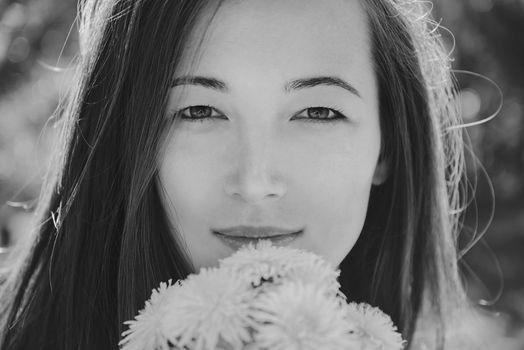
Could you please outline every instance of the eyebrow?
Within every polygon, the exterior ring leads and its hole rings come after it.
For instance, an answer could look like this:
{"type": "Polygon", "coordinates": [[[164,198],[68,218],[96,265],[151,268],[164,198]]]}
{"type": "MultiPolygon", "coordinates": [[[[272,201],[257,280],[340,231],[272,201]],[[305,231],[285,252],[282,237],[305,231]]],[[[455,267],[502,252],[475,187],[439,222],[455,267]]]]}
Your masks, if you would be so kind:
{"type": "MultiPolygon", "coordinates": [[[[336,86],[344,89],[361,98],[361,96],[358,90],[349,83],[340,78],[331,76],[321,76],[317,77],[303,78],[293,80],[285,84],[284,89],[286,93],[296,90],[318,86],[336,86]]],[[[227,84],[215,78],[199,76],[183,76],[173,80],[171,87],[174,87],[184,85],[195,85],[213,89],[221,92],[225,92],[229,91],[227,84]]]]}
{"type": "Polygon", "coordinates": [[[170,87],[174,87],[182,85],[196,85],[214,89],[223,92],[228,91],[227,85],[223,82],[217,79],[199,76],[185,76],[174,79],[170,87]]]}
{"type": "Polygon", "coordinates": [[[288,92],[301,89],[324,85],[325,86],[336,86],[344,89],[361,98],[361,96],[358,90],[349,83],[340,78],[336,77],[328,76],[321,76],[319,77],[303,78],[294,80],[289,82],[285,85],[285,91],[288,92]]]}

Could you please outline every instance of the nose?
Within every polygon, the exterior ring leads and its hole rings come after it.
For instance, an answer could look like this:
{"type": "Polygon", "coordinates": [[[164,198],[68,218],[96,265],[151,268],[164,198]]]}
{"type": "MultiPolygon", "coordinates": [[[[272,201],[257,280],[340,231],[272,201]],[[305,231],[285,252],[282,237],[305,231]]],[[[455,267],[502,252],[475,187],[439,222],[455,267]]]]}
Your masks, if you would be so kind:
{"type": "Polygon", "coordinates": [[[270,137],[259,129],[249,134],[245,133],[239,138],[239,142],[235,143],[236,152],[234,152],[236,158],[233,162],[233,168],[231,174],[226,183],[224,189],[228,196],[238,199],[250,204],[256,204],[268,200],[275,200],[284,196],[286,192],[286,187],[283,179],[276,168],[276,149],[275,144],[270,137]]]}

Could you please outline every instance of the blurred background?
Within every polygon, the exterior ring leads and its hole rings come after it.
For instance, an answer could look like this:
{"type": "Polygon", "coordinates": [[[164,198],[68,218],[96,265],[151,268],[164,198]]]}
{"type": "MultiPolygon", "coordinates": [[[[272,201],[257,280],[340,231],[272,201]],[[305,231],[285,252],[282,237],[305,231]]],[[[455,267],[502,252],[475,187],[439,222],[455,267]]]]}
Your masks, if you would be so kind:
{"type": "MultiPolygon", "coordinates": [[[[501,107],[500,111],[493,120],[467,129],[478,162],[471,157],[468,161],[468,171],[471,181],[475,186],[475,200],[471,203],[465,219],[466,227],[461,238],[462,247],[466,247],[474,232],[480,240],[462,257],[461,266],[470,298],[484,311],[485,320],[477,320],[479,327],[499,328],[501,338],[496,344],[496,349],[524,349],[524,101],[524,0],[434,0],[434,18],[454,34],[441,30],[442,37],[450,49],[456,44],[453,53],[455,70],[474,72],[478,75],[457,72],[463,116],[467,123],[491,117],[501,107]],[[503,104],[499,93],[498,88],[503,92],[503,104]]],[[[26,233],[31,219],[31,208],[37,197],[50,157],[51,147],[56,138],[57,131],[52,116],[70,83],[73,60],[78,51],[76,16],[77,2],[72,0],[0,0],[0,264],[3,253],[26,233]]]]}

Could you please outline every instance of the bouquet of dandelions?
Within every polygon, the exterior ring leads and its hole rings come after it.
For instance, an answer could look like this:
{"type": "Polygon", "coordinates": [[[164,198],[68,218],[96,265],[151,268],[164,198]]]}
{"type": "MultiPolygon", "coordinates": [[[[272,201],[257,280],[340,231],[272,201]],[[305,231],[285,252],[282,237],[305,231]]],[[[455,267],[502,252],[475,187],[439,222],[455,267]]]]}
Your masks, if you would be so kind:
{"type": "Polygon", "coordinates": [[[161,283],[159,288],[153,290],[150,300],[134,319],[126,322],[130,329],[123,332],[119,345],[122,350],[156,350],[179,349],[204,350],[214,349],[273,350],[353,350],[374,349],[395,350],[403,348],[404,342],[388,315],[368,304],[347,302],[345,297],[339,290],[338,278],[340,271],[315,254],[297,249],[273,246],[270,241],[261,240],[255,245],[251,244],[244,246],[231,256],[220,261],[219,267],[202,268],[198,274],[192,274],[182,281],[161,283]]]}

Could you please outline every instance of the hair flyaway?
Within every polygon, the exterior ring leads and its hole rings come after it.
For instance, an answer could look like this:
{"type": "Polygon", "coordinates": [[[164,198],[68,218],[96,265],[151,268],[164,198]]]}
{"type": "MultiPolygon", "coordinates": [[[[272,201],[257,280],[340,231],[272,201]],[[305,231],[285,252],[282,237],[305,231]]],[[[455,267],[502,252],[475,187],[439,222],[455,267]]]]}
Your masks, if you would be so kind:
{"type": "Polygon", "coordinates": [[[435,349],[444,349],[453,316],[468,305],[457,267],[457,241],[463,204],[464,158],[463,138],[456,104],[450,54],[444,47],[426,1],[398,0],[278,0],[80,0],[78,19],[80,47],[72,86],[57,115],[60,132],[50,170],[41,191],[32,232],[11,256],[13,262],[1,278],[0,349],[116,349],[129,319],[133,319],[161,282],[182,280],[232,253],[232,239],[219,236],[227,225],[279,224],[304,233],[288,245],[313,251],[338,266],[340,289],[351,301],[370,304],[390,316],[409,349],[417,349],[417,336],[429,318],[430,326],[423,330],[435,349]]]}

